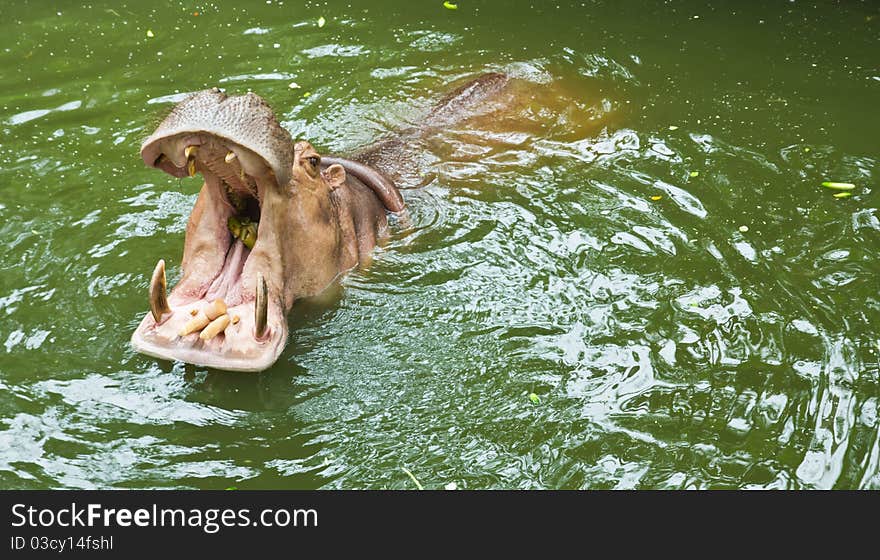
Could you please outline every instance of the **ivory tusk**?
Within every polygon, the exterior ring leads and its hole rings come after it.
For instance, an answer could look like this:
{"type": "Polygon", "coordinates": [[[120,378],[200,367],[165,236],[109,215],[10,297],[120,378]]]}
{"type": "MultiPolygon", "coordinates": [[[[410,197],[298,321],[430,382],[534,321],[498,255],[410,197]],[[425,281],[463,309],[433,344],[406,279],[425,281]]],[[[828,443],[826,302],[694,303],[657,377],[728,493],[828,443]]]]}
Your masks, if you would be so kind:
{"type": "Polygon", "coordinates": [[[172,312],[168,303],[166,291],[167,286],[165,268],[165,261],[161,258],[154,269],[151,279],[149,294],[149,300],[151,312],[156,323],[160,322],[163,315],[172,312]]]}
{"type": "Polygon", "coordinates": [[[187,159],[187,170],[190,177],[194,176],[196,172],[196,162],[195,155],[198,150],[198,146],[190,145],[185,148],[185,156],[187,159]]]}
{"type": "Polygon", "coordinates": [[[255,337],[259,339],[263,338],[266,333],[267,327],[268,296],[266,283],[262,273],[257,273],[257,279],[255,309],[255,337]]]}

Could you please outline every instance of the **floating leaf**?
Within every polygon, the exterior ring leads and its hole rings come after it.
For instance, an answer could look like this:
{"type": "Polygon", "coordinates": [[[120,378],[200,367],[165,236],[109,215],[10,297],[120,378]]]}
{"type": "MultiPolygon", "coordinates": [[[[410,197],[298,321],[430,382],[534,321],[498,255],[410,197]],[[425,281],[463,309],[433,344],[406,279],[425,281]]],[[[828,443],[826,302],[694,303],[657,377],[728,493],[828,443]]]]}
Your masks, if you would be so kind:
{"type": "Polygon", "coordinates": [[[674,131],[678,129],[679,127],[674,125],[670,125],[668,128],[669,131],[674,131]]]}
{"type": "Polygon", "coordinates": [[[457,4],[452,3],[448,1],[444,1],[443,6],[448,9],[453,10],[457,10],[458,8],[457,4]]]}
{"type": "Polygon", "coordinates": [[[311,94],[311,92],[306,92],[302,94],[302,98],[303,97],[305,98],[310,96],[311,94]]]}
{"type": "Polygon", "coordinates": [[[529,400],[534,404],[540,404],[540,399],[537,394],[533,392],[528,395],[529,400]]]}
{"type": "Polygon", "coordinates": [[[237,490],[237,487],[233,486],[229,486],[231,487],[228,487],[224,490],[231,491],[237,490]]]}
{"type": "Polygon", "coordinates": [[[827,181],[820,184],[824,187],[836,190],[846,191],[850,191],[855,189],[855,185],[851,183],[831,182],[827,181]]]}
{"type": "Polygon", "coordinates": [[[325,25],[326,21],[324,17],[322,16],[318,18],[317,24],[319,28],[321,28],[325,25]]]}
{"type": "Polygon", "coordinates": [[[301,87],[298,83],[294,82],[291,82],[288,87],[291,89],[297,89],[301,87]]]}
{"type": "Polygon", "coordinates": [[[662,199],[662,196],[660,195],[655,195],[650,197],[650,199],[653,201],[658,201],[662,199]]]}
{"type": "Polygon", "coordinates": [[[153,38],[154,36],[154,34],[151,29],[150,31],[149,28],[146,32],[146,36],[149,38],[153,38]]]}
{"type": "Polygon", "coordinates": [[[853,195],[851,192],[841,192],[833,195],[833,197],[838,198],[847,198],[853,195]]]}
{"type": "Polygon", "coordinates": [[[691,171],[689,174],[689,175],[691,178],[695,178],[695,177],[699,176],[699,172],[697,171],[691,171]]]}
{"type": "Polygon", "coordinates": [[[811,148],[807,147],[805,147],[803,151],[806,153],[810,152],[811,150],[811,148]]]}
{"type": "Polygon", "coordinates": [[[745,233],[749,231],[749,227],[746,225],[742,225],[738,228],[740,232],[745,233]]]}

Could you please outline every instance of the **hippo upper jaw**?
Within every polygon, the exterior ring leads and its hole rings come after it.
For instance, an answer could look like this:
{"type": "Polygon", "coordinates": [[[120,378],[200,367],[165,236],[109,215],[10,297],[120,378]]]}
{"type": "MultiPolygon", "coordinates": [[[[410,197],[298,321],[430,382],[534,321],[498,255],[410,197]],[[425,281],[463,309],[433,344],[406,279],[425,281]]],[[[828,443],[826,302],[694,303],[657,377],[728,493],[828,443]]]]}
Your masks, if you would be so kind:
{"type": "Polygon", "coordinates": [[[271,173],[280,185],[287,183],[293,158],[292,149],[293,142],[289,132],[280,125],[271,109],[262,98],[253,93],[229,97],[216,87],[193,94],[181,101],[142,144],[141,155],[145,163],[177,177],[193,176],[186,147],[199,146],[209,138],[223,140],[228,144],[230,157],[237,157],[237,165],[225,166],[226,171],[239,171],[241,176],[230,175],[224,178],[232,185],[271,173]]]}

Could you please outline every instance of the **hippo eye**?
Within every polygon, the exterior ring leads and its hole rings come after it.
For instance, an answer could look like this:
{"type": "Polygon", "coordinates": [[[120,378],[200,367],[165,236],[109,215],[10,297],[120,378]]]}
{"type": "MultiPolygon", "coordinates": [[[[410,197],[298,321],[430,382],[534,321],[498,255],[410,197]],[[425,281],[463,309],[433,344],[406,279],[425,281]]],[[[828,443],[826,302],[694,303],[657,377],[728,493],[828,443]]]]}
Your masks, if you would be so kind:
{"type": "Polygon", "coordinates": [[[313,167],[317,168],[320,162],[320,158],[316,156],[313,156],[308,158],[308,159],[310,163],[313,167]]]}

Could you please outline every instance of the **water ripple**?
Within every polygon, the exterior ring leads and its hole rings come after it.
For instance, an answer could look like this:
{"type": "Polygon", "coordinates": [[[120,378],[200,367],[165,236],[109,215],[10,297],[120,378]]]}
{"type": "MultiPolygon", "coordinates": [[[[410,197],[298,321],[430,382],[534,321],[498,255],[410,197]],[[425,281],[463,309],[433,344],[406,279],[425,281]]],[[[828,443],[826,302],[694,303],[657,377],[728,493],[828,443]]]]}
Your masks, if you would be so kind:
{"type": "Polygon", "coordinates": [[[791,28],[767,18],[768,32],[746,43],[715,36],[723,72],[710,71],[656,25],[621,32],[597,4],[586,19],[573,17],[566,5],[530,18],[493,17],[492,33],[450,21],[395,20],[404,6],[382,7],[381,21],[399,21],[392,30],[375,26],[377,11],[344,9],[325,27],[276,3],[260,3],[244,19],[236,9],[213,14],[228,32],[216,49],[193,49],[202,31],[171,19],[154,22],[155,42],[121,21],[97,21],[82,12],[50,29],[23,13],[9,20],[9,37],[59,34],[56,57],[43,58],[23,40],[0,53],[8,70],[2,117],[6,138],[0,146],[0,317],[0,483],[6,488],[412,488],[404,467],[429,488],[672,488],[880,488],[880,351],[878,167],[863,82],[872,51],[862,32],[849,32],[847,42],[803,43],[801,34],[827,32],[827,22],[805,21],[791,28]],[[418,125],[446,85],[489,69],[511,73],[519,105],[505,114],[489,111],[417,144],[413,168],[400,173],[410,216],[392,221],[392,234],[367,268],[355,271],[321,297],[298,302],[290,316],[291,340],[277,365],[261,375],[241,376],[152,360],[128,348],[129,334],[145,312],[149,270],[159,257],[169,261],[169,281],[177,278],[183,231],[200,182],[160,178],[137,158],[138,141],[152,126],[153,112],[218,82],[241,94],[254,81],[294,136],[309,138],[324,153],[348,153],[397,129],[418,125]],[[754,71],[754,49],[784,53],[789,65],[767,72],[754,71]],[[851,198],[835,199],[820,183],[830,180],[855,183],[851,198]],[[843,64],[808,66],[818,49],[843,64]],[[540,30],[547,22],[573,30],[563,36],[540,30]]]}

